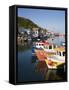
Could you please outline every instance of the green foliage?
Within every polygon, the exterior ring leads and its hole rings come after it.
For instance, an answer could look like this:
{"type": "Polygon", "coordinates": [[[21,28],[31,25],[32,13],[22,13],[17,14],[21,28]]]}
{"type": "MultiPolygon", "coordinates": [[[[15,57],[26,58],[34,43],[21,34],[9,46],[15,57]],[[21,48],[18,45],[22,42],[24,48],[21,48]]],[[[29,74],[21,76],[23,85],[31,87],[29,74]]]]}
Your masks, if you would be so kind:
{"type": "Polygon", "coordinates": [[[28,28],[32,29],[34,27],[41,28],[39,26],[30,20],[23,17],[18,17],[18,26],[21,27],[28,28]]]}

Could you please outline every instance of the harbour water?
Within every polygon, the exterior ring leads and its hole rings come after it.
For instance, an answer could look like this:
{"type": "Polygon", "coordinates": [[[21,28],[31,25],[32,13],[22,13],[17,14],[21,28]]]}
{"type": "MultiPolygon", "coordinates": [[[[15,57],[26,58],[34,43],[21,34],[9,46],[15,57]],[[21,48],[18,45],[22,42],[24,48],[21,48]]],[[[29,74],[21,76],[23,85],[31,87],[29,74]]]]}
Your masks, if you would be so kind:
{"type": "MultiPolygon", "coordinates": [[[[64,78],[64,76],[62,74],[60,75],[59,76],[56,70],[48,70],[47,66],[45,62],[39,62],[36,57],[32,55],[32,51],[31,47],[27,49],[22,51],[23,50],[19,50],[18,53],[18,82],[32,81],[36,81],[49,80],[47,81],[52,80],[63,80],[64,78]]],[[[61,45],[61,42],[65,42],[65,38],[63,37],[56,37],[53,39],[48,39],[49,42],[57,44],[58,46],[61,45]]]]}

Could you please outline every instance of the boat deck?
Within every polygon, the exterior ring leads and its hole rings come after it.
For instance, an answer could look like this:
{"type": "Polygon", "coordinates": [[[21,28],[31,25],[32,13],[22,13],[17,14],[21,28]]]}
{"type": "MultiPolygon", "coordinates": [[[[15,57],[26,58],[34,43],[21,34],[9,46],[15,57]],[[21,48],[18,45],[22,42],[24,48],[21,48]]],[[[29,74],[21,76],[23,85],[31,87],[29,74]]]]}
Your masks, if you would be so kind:
{"type": "Polygon", "coordinates": [[[50,65],[48,64],[49,58],[48,57],[52,55],[50,55],[43,50],[35,50],[35,55],[36,55],[38,60],[41,61],[45,61],[49,69],[57,69],[57,65],[58,66],[62,64],[63,64],[65,63],[61,61],[61,62],[58,60],[56,58],[54,62],[52,59],[53,64],[52,62],[52,65],[50,65]]]}
{"type": "Polygon", "coordinates": [[[49,65],[48,63],[48,59],[45,60],[45,61],[49,69],[57,69],[57,67],[65,63],[62,62],[53,62],[52,65],[49,65]]]}

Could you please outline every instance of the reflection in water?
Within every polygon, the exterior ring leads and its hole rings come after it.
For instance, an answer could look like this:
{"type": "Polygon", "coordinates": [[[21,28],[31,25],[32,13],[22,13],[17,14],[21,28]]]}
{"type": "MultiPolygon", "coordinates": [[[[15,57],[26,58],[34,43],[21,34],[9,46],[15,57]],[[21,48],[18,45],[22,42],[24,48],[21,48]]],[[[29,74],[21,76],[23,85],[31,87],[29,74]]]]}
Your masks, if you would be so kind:
{"type": "Polygon", "coordinates": [[[35,71],[40,73],[43,77],[44,78],[48,70],[47,66],[45,61],[39,61],[36,66],[35,69],[35,71]]]}
{"type": "Polygon", "coordinates": [[[45,80],[61,80],[60,75],[59,77],[57,73],[56,75],[56,71],[58,70],[48,70],[47,74],[46,75],[45,80]]]}
{"type": "Polygon", "coordinates": [[[62,75],[59,75],[59,70],[57,73],[57,70],[48,70],[48,68],[45,61],[39,61],[37,64],[35,70],[37,74],[39,72],[42,76],[44,79],[45,80],[61,80],[62,79],[62,75]]]}
{"type": "Polygon", "coordinates": [[[33,54],[31,61],[31,63],[36,63],[37,59],[38,58],[34,55],[33,54]]]}

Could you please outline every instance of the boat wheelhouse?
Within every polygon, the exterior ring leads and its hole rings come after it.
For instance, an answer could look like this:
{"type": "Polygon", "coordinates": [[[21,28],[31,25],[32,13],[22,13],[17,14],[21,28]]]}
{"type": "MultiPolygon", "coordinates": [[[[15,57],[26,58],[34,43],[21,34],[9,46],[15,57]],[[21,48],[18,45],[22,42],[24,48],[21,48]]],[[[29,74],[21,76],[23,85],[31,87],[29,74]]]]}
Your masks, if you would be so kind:
{"type": "Polygon", "coordinates": [[[41,42],[36,42],[35,45],[35,47],[39,49],[39,48],[43,49],[44,47],[44,42],[40,41],[41,42]]]}
{"type": "Polygon", "coordinates": [[[61,46],[59,47],[58,47],[54,49],[56,52],[56,54],[51,56],[47,57],[46,61],[45,59],[47,65],[49,69],[57,69],[58,66],[64,64],[65,64],[65,47],[61,46]]]}
{"type": "Polygon", "coordinates": [[[53,49],[57,48],[57,45],[53,44],[54,43],[49,43],[47,40],[44,44],[44,51],[48,52],[49,53],[55,53],[55,50],[53,49]]]}

